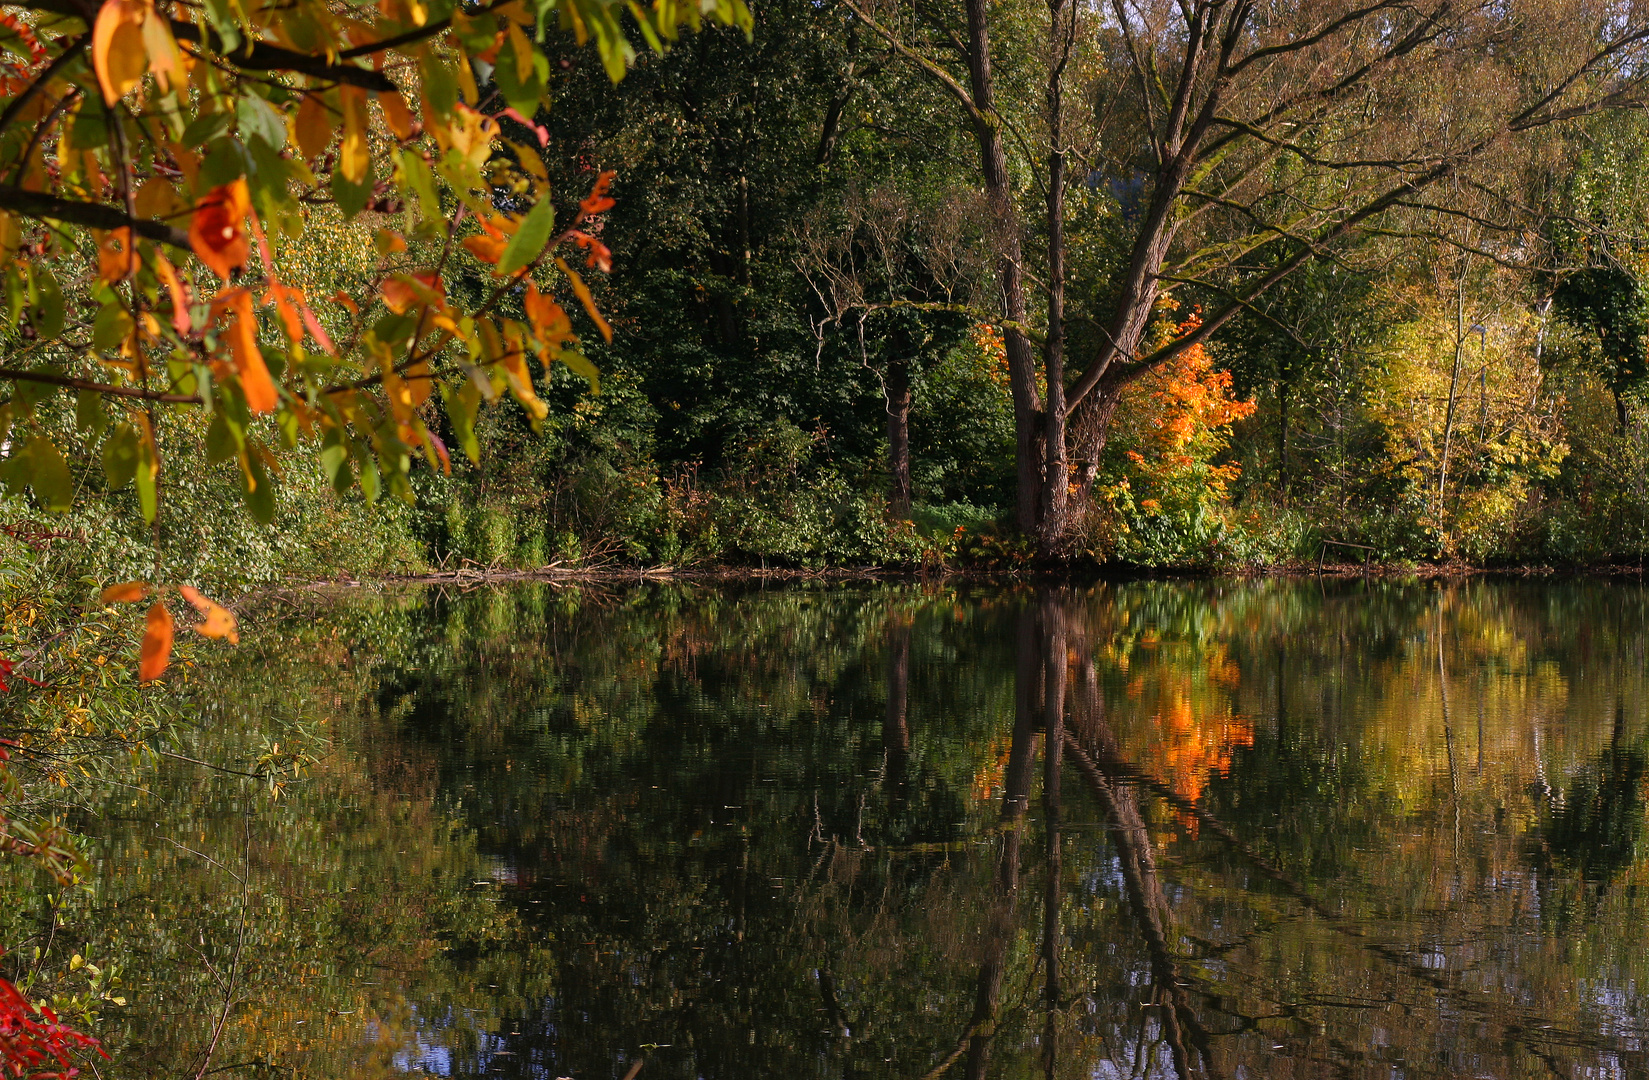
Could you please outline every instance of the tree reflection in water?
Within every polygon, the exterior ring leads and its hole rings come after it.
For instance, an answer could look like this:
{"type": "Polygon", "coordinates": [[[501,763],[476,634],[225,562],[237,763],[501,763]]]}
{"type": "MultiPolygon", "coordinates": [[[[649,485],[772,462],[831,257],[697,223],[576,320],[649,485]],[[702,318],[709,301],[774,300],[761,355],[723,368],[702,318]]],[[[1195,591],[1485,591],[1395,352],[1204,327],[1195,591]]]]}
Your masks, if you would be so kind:
{"type": "MultiPolygon", "coordinates": [[[[308,788],[276,804],[246,781],[179,769],[143,798],[120,792],[84,824],[100,843],[101,891],[70,919],[77,948],[125,967],[133,1005],[105,1022],[123,1076],[175,1074],[206,1040],[240,909],[220,870],[243,856],[253,881],[243,995],[215,1060],[244,1075],[387,1076],[411,1073],[617,1080],[643,1060],[642,1078],[1215,1077],[1644,1075],[1645,769],[1644,591],[1607,583],[1553,585],[1211,582],[992,591],[933,587],[739,593],[663,588],[611,594],[519,590],[361,606],[355,652],[299,619],[266,636],[266,652],[212,678],[239,719],[203,732],[189,756],[234,762],[272,710],[325,713],[338,743],[308,788]],[[217,867],[154,838],[187,836],[217,867]]],[[[29,942],[22,916],[5,944],[29,942]]]]}

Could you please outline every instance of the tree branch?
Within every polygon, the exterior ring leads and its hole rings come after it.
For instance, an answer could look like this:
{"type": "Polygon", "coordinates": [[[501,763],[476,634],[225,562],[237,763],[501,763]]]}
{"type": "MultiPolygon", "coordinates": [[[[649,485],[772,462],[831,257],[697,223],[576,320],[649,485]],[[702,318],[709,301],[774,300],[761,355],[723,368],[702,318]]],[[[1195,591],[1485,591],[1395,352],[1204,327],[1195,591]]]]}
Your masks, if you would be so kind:
{"type": "Polygon", "coordinates": [[[146,390],[138,388],[112,385],[44,372],[4,368],[0,368],[0,379],[33,382],[95,392],[114,396],[166,403],[191,404],[203,404],[199,396],[146,390]]]}
{"type": "Polygon", "coordinates": [[[137,236],[187,250],[192,247],[186,232],[163,221],[131,217],[119,208],[103,204],[69,200],[43,193],[0,186],[0,210],[8,210],[27,217],[51,220],[105,230],[130,227],[137,236]]]}
{"type": "Polygon", "coordinates": [[[905,44],[861,9],[853,0],[842,0],[843,4],[862,22],[898,52],[939,82],[965,109],[973,123],[983,128],[994,128],[997,121],[979,108],[972,96],[950,72],[905,44]]]}

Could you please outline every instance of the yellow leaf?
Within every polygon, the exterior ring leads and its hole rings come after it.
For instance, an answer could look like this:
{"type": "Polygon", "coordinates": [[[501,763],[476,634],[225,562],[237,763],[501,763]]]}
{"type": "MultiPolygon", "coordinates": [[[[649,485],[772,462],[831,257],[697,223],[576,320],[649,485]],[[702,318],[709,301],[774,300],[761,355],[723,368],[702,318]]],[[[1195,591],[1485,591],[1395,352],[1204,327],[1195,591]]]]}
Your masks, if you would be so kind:
{"type": "Polygon", "coordinates": [[[136,85],[148,69],[149,63],[143,28],[146,17],[153,9],[148,0],[106,0],[99,9],[93,28],[92,49],[92,62],[106,104],[114,104],[136,85]]]}
{"type": "Polygon", "coordinates": [[[366,92],[358,87],[340,86],[339,93],[343,108],[343,137],[338,160],[338,166],[344,178],[352,184],[361,184],[366,180],[370,166],[370,159],[367,139],[366,92]]]}
{"type": "Polygon", "coordinates": [[[183,58],[166,19],[158,17],[148,17],[152,12],[152,7],[142,23],[142,41],[148,56],[148,67],[154,73],[158,85],[163,92],[175,89],[185,91],[187,87],[187,77],[183,58]]]}
{"type": "Polygon", "coordinates": [[[510,21],[508,32],[510,44],[513,49],[517,72],[522,74],[523,78],[534,70],[534,58],[532,45],[518,23],[510,21]]]}
{"type": "Polygon", "coordinates": [[[237,621],[234,615],[190,586],[179,586],[179,591],[192,606],[205,617],[203,622],[193,627],[196,633],[212,638],[226,638],[233,644],[239,644],[237,621]]]}
{"type": "Polygon", "coordinates": [[[257,343],[257,325],[250,291],[243,287],[223,293],[212,300],[212,317],[228,340],[249,410],[254,413],[267,413],[274,410],[278,402],[277,393],[257,343]]]}

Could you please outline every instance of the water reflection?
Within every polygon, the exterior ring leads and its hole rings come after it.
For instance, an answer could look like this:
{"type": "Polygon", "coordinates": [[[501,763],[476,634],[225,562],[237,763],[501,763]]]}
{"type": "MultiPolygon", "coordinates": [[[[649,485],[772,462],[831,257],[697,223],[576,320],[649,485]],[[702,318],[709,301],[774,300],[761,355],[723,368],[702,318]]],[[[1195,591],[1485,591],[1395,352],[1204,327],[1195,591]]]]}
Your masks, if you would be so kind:
{"type": "Polygon", "coordinates": [[[493,591],[459,597],[417,593],[293,623],[214,685],[238,719],[202,732],[195,756],[227,761],[269,710],[311,710],[336,728],[336,748],[308,787],[275,804],[247,780],[179,770],[147,798],[121,794],[85,826],[101,838],[103,876],[97,901],[77,917],[90,951],[124,959],[134,1005],[108,1021],[123,1076],[192,1073],[220,1015],[229,1017],[211,1065],[233,1075],[623,1077],[642,1062],[640,1077],[1208,1077],[1644,1075],[1645,768],[1644,591],[1615,583],[1417,585],[1260,583],[1137,583],[1080,589],[493,591]]]}

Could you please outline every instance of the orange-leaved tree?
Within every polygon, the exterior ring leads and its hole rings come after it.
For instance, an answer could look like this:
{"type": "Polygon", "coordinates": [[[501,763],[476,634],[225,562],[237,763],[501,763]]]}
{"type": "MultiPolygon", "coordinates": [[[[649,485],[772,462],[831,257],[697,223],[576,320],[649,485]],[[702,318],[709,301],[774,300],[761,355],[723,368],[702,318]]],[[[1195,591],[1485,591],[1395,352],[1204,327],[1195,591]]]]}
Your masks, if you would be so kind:
{"type": "MultiPolygon", "coordinates": [[[[536,423],[548,410],[535,391],[535,373],[558,362],[596,382],[562,299],[604,336],[611,337],[582,274],[610,267],[598,220],[613,204],[605,171],[558,206],[548,186],[548,131],[535,120],[551,86],[552,53],[591,41],[614,80],[634,58],[632,33],[656,50],[707,19],[751,29],[744,0],[511,0],[471,8],[445,0],[25,0],[0,17],[0,231],[8,352],[0,368],[0,481],[50,511],[68,511],[76,496],[72,458],[97,452],[110,490],[134,485],[143,518],[156,521],[165,469],[156,436],[166,410],[192,411],[207,461],[237,461],[248,509],[264,522],[274,515],[272,477],[280,450],[312,443],[336,489],[405,495],[414,458],[450,470],[443,431],[473,460],[479,453],[473,426],[481,402],[511,395],[536,423]],[[293,266],[306,252],[305,226],[354,218],[364,210],[377,212],[373,271],[356,294],[312,295],[293,266]],[[46,401],[72,393],[83,438],[65,439],[46,401]],[[480,289],[448,289],[455,276],[484,282],[480,289]]],[[[157,565],[156,580],[111,586],[104,600],[150,602],[139,677],[159,677],[171,651],[173,586],[157,565]]],[[[209,598],[183,587],[206,636],[234,637],[234,617],[209,598]]]]}

